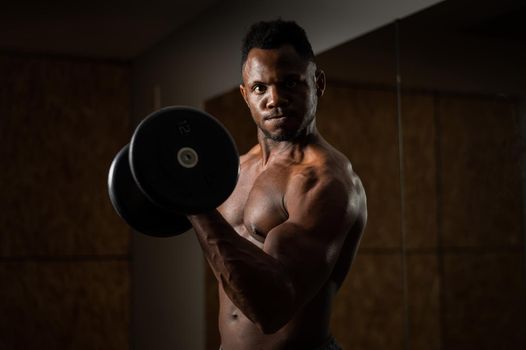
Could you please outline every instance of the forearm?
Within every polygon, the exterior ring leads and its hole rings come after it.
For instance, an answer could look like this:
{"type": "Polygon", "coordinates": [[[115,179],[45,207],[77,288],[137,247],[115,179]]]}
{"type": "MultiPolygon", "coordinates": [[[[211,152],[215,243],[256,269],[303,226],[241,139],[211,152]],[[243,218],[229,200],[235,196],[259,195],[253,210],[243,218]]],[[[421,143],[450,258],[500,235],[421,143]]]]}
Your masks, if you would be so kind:
{"type": "Polygon", "coordinates": [[[251,320],[266,332],[276,331],[288,321],[292,313],[294,302],[294,290],[290,277],[279,261],[236,233],[230,224],[226,222],[219,212],[214,211],[206,214],[193,215],[188,217],[195,230],[204,254],[210,265],[218,281],[234,304],[251,320]]]}

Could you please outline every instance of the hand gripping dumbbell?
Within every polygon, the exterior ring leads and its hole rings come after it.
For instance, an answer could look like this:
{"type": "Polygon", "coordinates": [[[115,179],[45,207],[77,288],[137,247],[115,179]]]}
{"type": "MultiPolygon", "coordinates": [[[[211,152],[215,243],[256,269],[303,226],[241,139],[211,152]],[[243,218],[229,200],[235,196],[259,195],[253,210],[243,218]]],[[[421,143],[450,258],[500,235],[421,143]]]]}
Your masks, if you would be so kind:
{"type": "Polygon", "coordinates": [[[173,106],[164,108],[146,117],[138,126],[134,132],[130,143],[123,148],[115,157],[110,167],[108,178],[108,189],[111,202],[118,214],[135,230],[148,235],[165,237],[181,234],[192,227],[185,215],[209,211],[216,208],[226,200],[235,188],[239,172],[239,155],[233,139],[225,127],[211,115],[190,107],[173,106]]]}

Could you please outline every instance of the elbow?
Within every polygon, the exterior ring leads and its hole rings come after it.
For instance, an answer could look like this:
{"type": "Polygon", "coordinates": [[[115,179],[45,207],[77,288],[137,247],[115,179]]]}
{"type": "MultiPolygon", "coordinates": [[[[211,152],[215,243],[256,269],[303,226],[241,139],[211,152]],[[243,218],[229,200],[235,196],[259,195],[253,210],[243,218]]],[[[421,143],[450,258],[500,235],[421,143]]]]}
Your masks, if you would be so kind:
{"type": "Polygon", "coordinates": [[[292,285],[289,285],[286,293],[282,294],[278,297],[272,298],[274,302],[266,305],[267,307],[263,308],[258,314],[254,323],[255,323],[262,333],[267,335],[276,333],[290,322],[294,316],[296,311],[296,305],[292,285]]]}
{"type": "Polygon", "coordinates": [[[273,325],[266,325],[258,324],[258,327],[263,334],[267,335],[271,335],[275,333],[281,329],[284,325],[277,325],[279,324],[273,325]]]}
{"type": "Polygon", "coordinates": [[[291,315],[286,315],[281,312],[279,312],[257,320],[255,323],[256,325],[263,334],[268,335],[273,334],[277,332],[287,324],[288,324],[291,319],[291,315]]]}

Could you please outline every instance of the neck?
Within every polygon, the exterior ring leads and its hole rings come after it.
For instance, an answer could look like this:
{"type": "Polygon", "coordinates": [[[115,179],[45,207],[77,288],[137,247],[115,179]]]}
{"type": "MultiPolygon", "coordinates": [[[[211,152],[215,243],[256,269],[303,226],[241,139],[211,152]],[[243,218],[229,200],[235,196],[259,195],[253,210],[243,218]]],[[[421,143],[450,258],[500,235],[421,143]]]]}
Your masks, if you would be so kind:
{"type": "Polygon", "coordinates": [[[304,148],[308,145],[316,142],[319,138],[319,134],[314,123],[312,123],[301,133],[293,139],[282,141],[277,141],[268,137],[260,130],[258,130],[258,141],[261,149],[262,163],[265,166],[274,159],[279,158],[295,158],[302,155],[304,148]]]}

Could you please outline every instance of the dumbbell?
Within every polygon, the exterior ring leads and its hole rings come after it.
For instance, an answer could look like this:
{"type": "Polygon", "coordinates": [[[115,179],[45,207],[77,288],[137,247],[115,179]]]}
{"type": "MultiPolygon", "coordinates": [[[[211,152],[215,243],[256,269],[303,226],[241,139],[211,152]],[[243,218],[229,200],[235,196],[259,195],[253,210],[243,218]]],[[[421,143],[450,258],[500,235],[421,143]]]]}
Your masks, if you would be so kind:
{"type": "Polygon", "coordinates": [[[135,129],[131,141],[118,152],[111,164],[108,176],[108,192],[113,207],[123,220],[135,230],[148,235],[162,237],[177,235],[190,230],[191,226],[185,214],[197,214],[215,209],[227,199],[234,189],[237,182],[239,171],[239,155],[232,137],[224,126],[212,116],[197,109],[181,106],[173,106],[164,108],[149,115],[135,129]]]}

